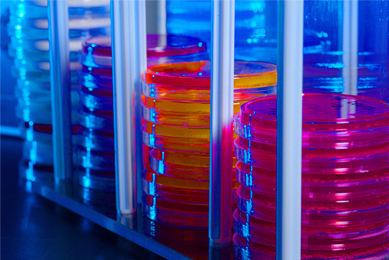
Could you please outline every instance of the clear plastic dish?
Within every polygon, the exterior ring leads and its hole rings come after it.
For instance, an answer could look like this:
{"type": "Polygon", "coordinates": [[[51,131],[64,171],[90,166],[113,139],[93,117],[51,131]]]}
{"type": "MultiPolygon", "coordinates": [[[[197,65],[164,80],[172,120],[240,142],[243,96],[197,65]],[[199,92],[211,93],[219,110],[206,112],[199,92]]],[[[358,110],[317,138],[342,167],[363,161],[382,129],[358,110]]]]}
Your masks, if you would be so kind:
{"type": "MultiPolygon", "coordinates": [[[[338,94],[303,94],[303,131],[308,131],[341,132],[357,130],[370,130],[374,131],[376,128],[387,127],[389,120],[389,106],[382,100],[366,97],[338,94]]],[[[244,104],[241,109],[240,116],[241,123],[251,126],[263,128],[276,129],[277,97],[272,95],[271,97],[266,97],[244,104]]]]}
{"type": "MultiPolygon", "coordinates": [[[[302,144],[303,148],[314,149],[333,149],[338,150],[368,146],[387,142],[389,138],[389,126],[384,126],[371,131],[370,129],[364,130],[345,131],[339,132],[325,132],[303,131],[302,136],[302,144]],[[322,142],[324,138],[327,142],[322,142]]],[[[234,125],[235,133],[240,136],[257,142],[275,146],[276,144],[276,130],[274,129],[259,128],[247,125],[242,123],[240,115],[238,114],[234,116],[234,125]]]]}
{"type": "Polygon", "coordinates": [[[189,139],[173,137],[165,136],[161,136],[143,131],[142,133],[143,143],[149,147],[154,148],[174,151],[176,150],[181,151],[194,152],[205,153],[209,153],[209,139],[197,138],[193,138],[189,139]]]}
{"type": "MultiPolygon", "coordinates": [[[[173,193],[179,193],[183,195],[190,195],[197,196],[196,193],[200,196],[204,196],[208,198],[209,192],[209,175],[204,178],[199,177],[199,174],[195,173],[187,172],[181,172],[181,176],[170,176],[165,174],[161,174],[157,173],[151,169],[146,169],[143,174],[144,186],[148,190],[148,194],[155,195],[152,193],[158,190],[173,193]],[[146,186],[145,182],[149,182],[146,186]]],[[[234,182],[232,187],[235,191],[239,184],[237,183],[234,174],[233,179],[234,182]]]]}
{"type": "Polygon", "coordinates": [[[114,151],[114,134],[112,133],[102,132],[96,131],[91,128],[82,128],[78,136],[77,144],[80,146],[94,150],[107,151],[114,151]]]}
{"type": "Polygon", "coordinates": [[[146,132],[146,133],[169,137],[188,138],[194,138],[198,139],[201,138],[209,140],[210,136],[210,132],[209,127],[202,127],[182,126],[159,124],[142,119],[142,131],[146,132]]]}
{"type": "MultiPolygon", "coordinates": [[[[202,57],[205,58],[206,50],[206,46],[204,42],[196,38],[186,36],[174,35],[159,35],[149,34],[147,37],[147,56],[149,64],[155,65],[161,62],[166,63],[170,61],[198,60],[202,57]]],[[[87,40],[83,45],[82,51],[84,52],[83,64],[93,66],[111,67],[112,63],[111,36],[101,36],[99,37],[94,37],[87,40]]]]}
{"type": "MultiPolygon", "coordinates": [[[[369,226],[365,226],[362,231],[360,227],[337,229],[324,227],[316,227],[302,228],[301,234],[302,250],[333,251],[345,250],[371,246],[389,241],[389,237],[388,233],[389,227],[389,221],[369,226]]],[[[234,221],[234,229],[237,234],[251,241],[267,246],[276,247],[276,227],[275,223],[268,222],[256,219],[236,210],[233,215],[234,221]]]]}
{"type": "MultiPolygon", "coordinates": [[[[366,154],[362,153],[357,156],[349,155],[348,157],[338,158],[318,158],[302,159],[302,172],[314,172],[318,173],[327,172],[332,174],[346,172],[370,171],[382,169],[387,167],[389,163],[389,150],[387,149],[387,145],[382,145],[384,146],[372,151],[372,155],[366,148],[366,154]]],[[[269,170],[276,170],[276,154],[271,155],[267,154],[256,153],[245,149],[235,140],[235,155],[238,160],[246,164],[253,165],[269,170]]]]}
{"type": "Polygon", "coordinates": [[[76,174],[76,180],[78,184],[82,187],[93,190],[98,191],[103,191],[108,193],[110,192],[114,192],[116,188],[115,179],[115,170],[111,168],[85,167],[79,166],[81,167],[77,167],[76,174]]]}
{"type": "MultiPolygon", "coordinates": [[[[327,202],[343,200],[364,199],[369,199],[377,196],[381,196],[389,193],[388,187],[389,181],[388,172],[388,168],[380,172],[381,174],[372,179],[372,172],[361,177],[365,179],[358,179],[358,174],[355,176],[343,181],[335,183],[333,182],[325,182],[325,178],[321,179],[321,175],[317,176],[316,182],[306,182],[307,177],[303,177],[302,186],[302,198],[303,202],[317,202],[315,201],[327,202]]],[[[267,197],[276,198],[276,186],[275,171],[273,178],[269,178],[264,174],[258,174],[257,170],[264,172],[265,170],[258,169],[254,170],[246,169],[250,167],[244,167],[241,162],[238,162],[236,166],[237,178],[238,182],[244,187],[253,190],[258,193],[267,197]],[[244,170],[250,170],[247,172],[244,170]]]]}
{"type": "Polygon", "coordinates": [[[157,221],[162,223],[169,224],[177,226],[194,227],[201,227],[206,228],[208,225],[208,204],[197,204],[189,203],[191,204],[175,202],[161,199],[157,198],[159,197],[144,194],[143,199],[143,210],[145,214],[149,219],[157,221]]]}
{"type": "Polygon", "coordinates": [[[80,109],[78,115],[79,113],[79,122],[83,127],[108,133],[113,133],[114,129],[113,114],[109,112],[114,112],[112,111],[107,112],[103,111],[89,111],[86,109],[80,109]]]}
{"type": "MultiPolygon", "coordinates": [[[[374,224],[387,221],[389,216],[388,195],[385,195],[378,198],[372,199],[353,201],[339,200],[339,203],[334,202],[330,203],[310,203],[304,202],[302,205],[302,220],[303,226],[318,227],[328,226],[339,227],[345,227],[358,226],[363,228],[362,226],[374,224]]],[[[252,190],[245,190],[241,185],[237,190],[237,203],[238,207],[241,212],[259,219],[275,223],[276,215],[275,198],[266,197],[258,194],[254,194],[252,190]]]]}
{"type": "Polygon", "coordinates": [[[95,95],[92,95],[83,91],[80,91],[79,94],[80,101],[80,105],[85,107],[91,110],[98,110],[113,111],[113,100],[111,96],[111,98],[103,97],[95,95]]]}
{"type": "MultiPolygon", "coordinates": [[[[367,247],[363,247],[356,249],[349,250],[331,251],[312,251],[303,250],[301,253],[301,259],[310,259],[314,260],[325,259],[337,260],[352,259],[377,260],[384,260],[388,258],[389,252],[389,243],[386,242],[381,244],[376,244],[375,246],[367,247]]],[[[234,251],[237,258],[241,260],[258,259],[271,260],[275,260],[275,247],[264,246],[260,244],[248,240],[242,237],[237,234],[233,235],[234,251]]]]}
{"type": "MultiPolygon", "coordinates": [[[[155,66],[148,68],[143,78],[144,82],[148,84],[153,84],[159,87],[157,93],[170,92],[179,86],[184,87],[191,87],[197,90],[209,90],[210,86],[210,79],[211,65],[209,61],[201,61],[197,62],[191,62],[172,64],[164,64],[155,66]]],[[[257,88],[273,86],[276,84],[276,65],[267,63],[255,62],[235,61],[234,70],[235,79],[234,82],[235,89],[257,89],[257,88]]]]}
{"type": "Polygon", "coordinates": [[[116,176],[111,174],[115,172],[115,153],[111,151],[98,151],[92,150],[88,148],[84,148],[79,146],[76,149],[77,165],[81,166],[81,167],[94,170],[102,173],[106,172],[106,177],[110,178],[114,178],[116,176]]]}
{"type": "MultiPolygon", "coordinates": [[[[161,162],[166,165],[178,165],[194,167],[202,167],[209,168],[210,161],[209,154],[201,153],[171,151],[167,151],[154,148],[150,152],[150,156],[161,162]]],[[[233,165],[230,167],[235,167],[237,160],[233,156],[233,165]]],[[[161,163],[156,164],[160,165],[161,163]]]]}

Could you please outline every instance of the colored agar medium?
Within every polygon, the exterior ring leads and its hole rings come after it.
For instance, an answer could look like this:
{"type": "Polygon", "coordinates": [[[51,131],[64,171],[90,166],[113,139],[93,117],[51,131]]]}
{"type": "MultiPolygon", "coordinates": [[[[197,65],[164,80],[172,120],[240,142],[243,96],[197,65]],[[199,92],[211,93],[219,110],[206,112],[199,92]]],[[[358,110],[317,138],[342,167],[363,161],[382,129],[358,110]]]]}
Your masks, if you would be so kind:
{"type": "MultiPolygon", "coordinates": [[[[194,54],[206,51],[205,43],[200,40],[196,38],[186,36],[170,35],[156,35],[150,34],[146,36],[147,44],[147,58],[154,58],[176,56],[183,56],[187,55],[194,54]]],[[[90,54],[98,56],[112,56],[111,41],[111,36],[102,36],[100,37],[94,37],[87,40],[83,45],[83,52],[86,54],[90,54]]]]}
{"type": "MultiPolygon", "coordinates": [[[[148,68],[144,76],[145,83],[165,84],[172,87],[175,86],[188,86],[202,88],[200,87],[210,88],[211,61],[200,61],[198,62],[190,62],[171,64],[163,64],[148,68]]],[[[234,83],[235,89],[243,89],[258,88],[276,85],[277,80],[276,65],[267,63],[255,62],[235,61],[234,66],[234,83]]]]}
{"type": "MultiPolygon", "coordinates": [[[[387,126],[389,117],[389,106],[384,102],[374,98],[337,94],[303,94],[303,129],[309,129],[315,131],[319,129],[323,131],[345,131],[352,130],[373,129],[387,126]]],[[[241,122],[255,126],[263,126],[271,128],[275,128],[277,116],[277,96],[271,96],[249,102],[243,105],[241,109],[241,122]]]]}

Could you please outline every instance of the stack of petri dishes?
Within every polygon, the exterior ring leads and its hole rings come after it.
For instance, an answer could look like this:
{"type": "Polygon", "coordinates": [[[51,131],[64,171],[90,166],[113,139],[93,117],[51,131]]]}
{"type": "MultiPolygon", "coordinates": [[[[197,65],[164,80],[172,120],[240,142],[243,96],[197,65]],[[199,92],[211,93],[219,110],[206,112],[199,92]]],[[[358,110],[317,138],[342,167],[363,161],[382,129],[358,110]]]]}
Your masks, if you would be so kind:
{"type": "MultiPolygon", "coordinates": [[[[51,122],[50,70],[49,53],[47,0],[38,0],[24,1],[14,0],[10,7],[10,20],[7,26],[8,33],[10,37],[9,54],[14,60],[13,69],[13,75],[17,80],[15,91],[17,99],[16,113],[21,122],[20,126],[25,139],[21,164],[21,175],[29,179],[34,179],[39,175],[35,175],[33,170],[53,170],[52,126],[51,122]]],[[[77,71],[80,67],[78,52],[81,48],[83,39],[95,35],[109,34],[110,30],[110,0],[98,0],[94,1],[84,0],[69,0],[69,39],[71,79],[72,88],[71,92],[73,133],[77,133],[77,110],[79,106],[78,91],[79,87],[78,82],[77,71]]],[[[52,177],[52,173],[48,172],[47,176],[52,177]]]]}
{"type": "MultiPolygon", "coordinates": [[[[345,89],[347,77],[347,67],[345,67],[344,62],[343,52],[324,52],[319,55],[315,54],[304,54],[304,76],[303,83],[304,93],[343,93],[345,89]]],[[[378,54],[370,52],[358,53],[358,65],[355,77],[355,92],[360,96],[364,96],[376,98],[389,102],[389,90],[387,86],[389,85],[389,77],[387,72],[389,71],[389,56],[385,54],[378,54]]]]}
{"type": "MultiPolygon", "coordinates": [[[[143,209],[146,216],[157,222],[178,226],[202,228],[208,227],[209,175],[210,156],[210,83],[211,63],[206,61],[171,64],[163,64],[149,68],[143,77],[144,83],[142,90],[143,123],[142,127],[144,144],[148,147],[144,153],[149,155],[145,160],[143,180],[143,209]]],[[[234,113],[238,112],[241,105],[246,102],[263,96],[276,94],[276,65],[258,62],[235,61],[235,78],[234,113]]],[[[233,187],[235,191],[238,185],[234,176],[233,187]]]]}
{"type": "MultiPolygon", "coordinates": [[[[111,36],[101,36],[99,37],[93,37],[84,42],[82,50],[81,59],[82,68],[79,72],[81,89],[79,93],[81,106],[78,112],[79,122],[82,127],[79,133],[78,144],[76,150],[76,154],[78,169],[78,181],[81,186],[94,189],[115,190],[115,169],[113,103],[112,70],[112,63],[111,40],[111,36]]],[[[168,35],[147,35],[147,49],[148,65],[154,65],[166,62],[170,62],[202,59],[206,53],[206,47],[203,42],[195,38],[182,36],[168,35]]]]}
{"type": "Polygon", "coordinates": [[[208,233],[208,229],[204,228],[191,228],[160,223],[151,219],[143,218],[143,230],[145,235],[163,244],[168,247],[185,255],[192,259],[197,260],[208,259],[209,255],[208,251],[209,243],[208,233]]]}
{"type": "MultiPolygon", "coordinates": [[[[389,106],[381,100],[367,97],[337,94],[303,94],[302,175],[302,259],[386,259],[389,255],[389,126],[389,106]]],[[[233,213],[235,234],[233,238],[235,254],[238,259],[275,259],[276,229],[276,156],[277,96],[272,96],[245,103],[234,119],[235,131],[239,136],[235,141],[235,149],[237,160],[237,178],[240,184],[237,191],[238,201],[238,209],[233,213]]]]}

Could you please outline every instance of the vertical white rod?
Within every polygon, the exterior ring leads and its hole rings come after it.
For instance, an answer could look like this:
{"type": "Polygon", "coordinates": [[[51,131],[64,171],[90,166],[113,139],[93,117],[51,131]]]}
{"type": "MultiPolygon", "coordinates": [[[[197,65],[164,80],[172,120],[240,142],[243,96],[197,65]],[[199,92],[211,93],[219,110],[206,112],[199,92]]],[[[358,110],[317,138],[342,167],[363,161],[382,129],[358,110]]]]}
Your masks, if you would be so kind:
{"type": "Polygon", "coordinates": [[[358,0],[344,0],[343,5],[343,28],[342,45],[344,54],[343,55],[343,60],[344,66],[342,70],[342,74],[344,78],[344,94],[358,95],[357,85],[358,75],[358,0]]]}
{"type": "Polygon", "coordinates": [[[136,212],[137,204],[141,198],[137,196],[141,191],[141,186],[138,186],[141,180],[142,164],[142,141],[140,129],[141,112],[140,108],[141,96],[141,75],[146,69],[146,35],[145,12],[145,0],[111,0],[112,55],[113,83],[114,117],[115,139],[115,160],[116,182],[117,209],[119,214],[130,214],[136,212]]]}
{"type": "Polygon", "coordinates": [[[72,179],[72,132],[71,109],[71,103],[70,70],[69,66],[70,62],[69,51],[69,32],[68,3],[64,0],[48,0],[48,24],[50,48],[50,63],[51,95],[52,125],[53,149],[54,176],[57,183],[61,181],[72,179]]]}
{"type": "Polygon", "coordinates": [[[303,20],[304,2],[301,0],[287,0],[278,2],[279,6],[278,20],[279,24],[278,37],[278,76],[277,123],[277,207],[276,238],[276,259],[281,260],[299,260],[301,255],[301,181],[302,175],[301,171],[302,127],[302,90],[303,68],[303,20]]]}
{"type": "Polygon", "coordinates": [[[234,38],[235,16],[235,0],[213,0],[212,15],[213,26],[212,33],[211,102],[211,118],[210,180],[209,213],[209,232],[210,244],[213,246],[229,244],[231,239],[232,219],[232,167],[233,139],[233,127],[232,123],[233,113],[234,85],[234,38]]]}
{"type": "Polygon", "coordinates": [[[157,18],[158,23],[157,26],[158,30],[158,34],[163,35],[167,34],[166,33],[166,0],[157,0],[157,6],[158,20],[157,18]]]}

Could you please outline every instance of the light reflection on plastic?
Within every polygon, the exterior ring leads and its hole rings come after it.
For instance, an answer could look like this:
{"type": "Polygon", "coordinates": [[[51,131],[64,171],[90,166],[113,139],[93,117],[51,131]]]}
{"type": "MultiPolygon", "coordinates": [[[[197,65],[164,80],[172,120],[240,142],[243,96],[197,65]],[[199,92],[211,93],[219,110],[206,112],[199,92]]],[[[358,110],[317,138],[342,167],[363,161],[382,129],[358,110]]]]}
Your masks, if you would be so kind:
{"type": "Polygon", "coordinates": [[[31,161],[29,161],[28,164],[28,168],[26,170],[26,179],[29,181],[35,181],[35,177],[33,171],[33,167],[34,163],[31,161]]]}
{"type": "Polygon", "coordinates": [[[32,192],[32,182],[28,180],[28,181],[25,182],[25,188],[27,192],[32,192]]]}
{"type": "Polygon", "coordinates": [[[153,197],[153,204],[150,208],[150,217],[152,220],[156,220],[156,214],[157,216],[156,207],[156,199],[157,198],[153,197]]]}
{"type": "Polygon", "coordinates": [[[91,182],[90,178],[89,178],[85,176],[83,176],[83,185],[85,188],[89,188],[91,184],[91,182]]]}

